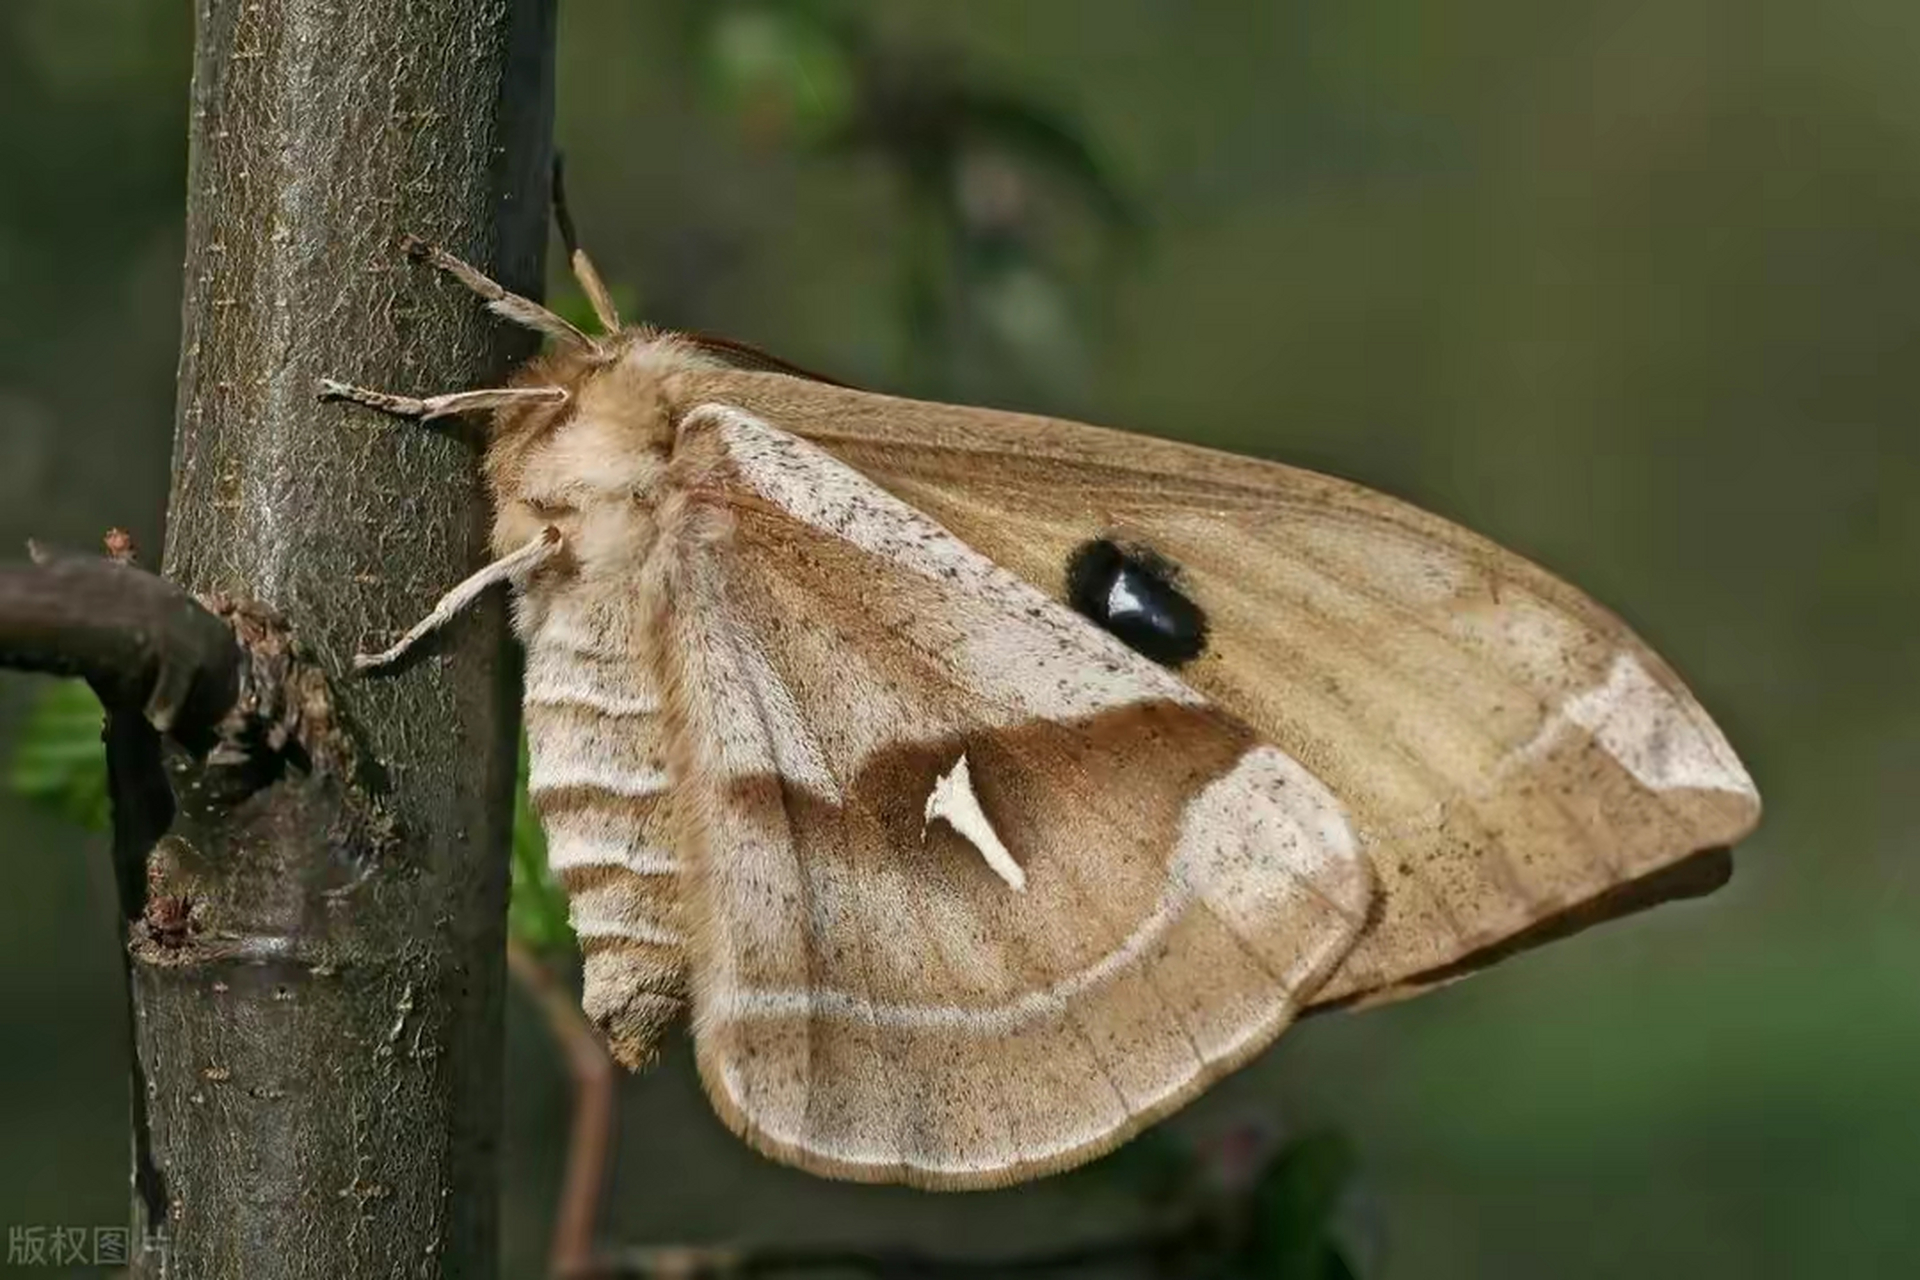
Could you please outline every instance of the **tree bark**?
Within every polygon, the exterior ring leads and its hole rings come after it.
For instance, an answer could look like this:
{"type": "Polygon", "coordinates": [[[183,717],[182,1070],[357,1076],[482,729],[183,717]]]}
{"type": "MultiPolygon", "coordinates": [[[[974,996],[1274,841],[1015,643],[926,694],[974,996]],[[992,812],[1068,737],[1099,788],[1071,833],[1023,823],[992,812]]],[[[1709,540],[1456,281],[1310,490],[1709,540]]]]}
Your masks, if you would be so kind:
{"type": "Polygon", "coordinates": [[[272,774],[232,787],[218,762],[175,752],[170,764],[181,813],[148,857],[146,909],[130,936],[136,1044],[136,1225],[156,1238],[135,1259],[135,1275],[258,1280],[282,1276],[492,1276],[497,1270],[497,1175],[506,872],[514,773],[516,676],[497,599],[453,627],[436,657],[384,681],[347,676],[347,655],[389,640],[485,554],[486,512],[470,440],[315,402],[321,375],[421,394],[496,383],[530,344],[396,248],[405,231],[441,242],[516,290],[537,296],[542,277],[552,105],[553,0],[200,0],[193,86],[185,301],[166,574],[206,598],[253,602],[228,616],[252,657],[253,714],[287,743],[272,774]]]}

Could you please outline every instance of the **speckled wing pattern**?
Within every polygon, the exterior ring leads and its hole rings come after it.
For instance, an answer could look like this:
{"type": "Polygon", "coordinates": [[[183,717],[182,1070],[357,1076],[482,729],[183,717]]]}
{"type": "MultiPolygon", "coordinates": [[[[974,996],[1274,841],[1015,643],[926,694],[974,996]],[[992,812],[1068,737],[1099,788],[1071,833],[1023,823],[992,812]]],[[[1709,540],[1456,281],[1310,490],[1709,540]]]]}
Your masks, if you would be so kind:
{"type": "Polygon", "coordinates": [[[1106,535],[1147,545],[1179,567],[1182,586],[1211,621],[1208,652],[1178,672],[1180,682],[1304,768],[1340,802],[1368,862],[1376,895],[1363,935],[1312,1000],[1324,1004],[1377,1001],[1419,990],[1542,940],[1645,905],[1718,885],[1729,867],[1724,850],[1758,823],[1760,799],[1740,760],[1679,678],[1613,614],[1527,560],[1440,518],[1358,485],[1275,463],[1064,421],[902,400],[771,375],[728,370],[686,378],[676,392],[684,403],[724,402],[811,441],[1046,596],[1064,600],[1063,567],[1086,539],[1106,535]]]}
{"type": "Polygon", "coordinates": [[[1185,684],[813,446],[749,415],[718,405],[694,408],[680,423],[667,487],[686,499],[664,506],[654,597],[662,602],[666,687],[676,689],[675,770],[696,1048],[701,1074],[721,1114],[762,1150],[822,1173],[941,1187],[997,1185],[1077,1163],[1126,1138],[1265,1046],[1334,971],[1365,923],[1372,889],[1345,807],[1308,769],[1185,684]],[[928,796],[964,785],[1018,867],[998,869],[950,823],[929,819],[928,796]]]}
{"type": "Polygon", "coordinates": [[[731,345],[621,328],[603,293],[588,289],[610,334],[598,340],[443,253],[413,246],[501,311],[561,344],[504,387],[418,398],[325,381],[321,395],[417,419],[486,408],[495,414],[484,468],[495,497],[494,560],[451,590],[418,625],[356,666],[392,664],[492,584],[510,580],[526,654],[530,781],[587,960],[585,1005],[622,1061],[638,1066],[690,1003],[700,1072],[720,1114],[764,1151],[824,1174],[943,1187],[993,1186],[1076,1164],[1122,1140],[1249,1058],[1307,1008],[1393,999],[1589,923],[1715,884],[1760,813],[1756,789],[1718,729],[1675,674],[1614,615],[1517,555],[1389,497],[1295,468],[1061,421],[889,398],[816,381],[731,345]]]}

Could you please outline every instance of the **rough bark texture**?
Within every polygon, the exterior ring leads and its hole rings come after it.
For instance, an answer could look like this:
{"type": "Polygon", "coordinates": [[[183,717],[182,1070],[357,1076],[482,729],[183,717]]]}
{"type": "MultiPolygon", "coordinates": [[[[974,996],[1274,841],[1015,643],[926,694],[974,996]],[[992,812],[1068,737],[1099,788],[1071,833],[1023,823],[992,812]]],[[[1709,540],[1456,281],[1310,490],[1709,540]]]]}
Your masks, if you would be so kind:
{"type": "Polygon", "coordinates": [[[530,347],[452,284],[408,263],[396,246],[403,231],[429,236],[528,294],[541,283],[550,151],[553,0],[200,0],[193,91],[184,328],[166,573],[200,594],[260,603],[230,618],[252,656],[252,687],[278,703],[254,710],[291,740],[268,785],[228,786],[218,761],[171,760],[181,814],[148,859],[148,896],[131,943],[142,1130],[137,1136],[136,1216],[166,1242],[136,1259],[138,1276],[490,1276],[496,1271],[496,1183],[506,861],[513,779],[515,681],[498,600],[454,627],[436,657],[384,681],[346,676],[349,654],[387,641],[484,555],[486,516],[470,440],[315,402],[321,375],[420,394],[492,384],[530,347]]]}

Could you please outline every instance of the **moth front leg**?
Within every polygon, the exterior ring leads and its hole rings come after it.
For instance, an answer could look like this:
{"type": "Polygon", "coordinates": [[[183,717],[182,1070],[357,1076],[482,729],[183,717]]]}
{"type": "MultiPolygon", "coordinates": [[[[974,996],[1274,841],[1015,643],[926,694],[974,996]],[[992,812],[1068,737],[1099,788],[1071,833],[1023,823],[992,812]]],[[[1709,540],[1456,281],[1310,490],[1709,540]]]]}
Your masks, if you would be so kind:
{"type": "Polygon", "coordinates": [[[377,653],[357,653],[352,660],[354,670],[363,672],[393,665],[405,657],[423,640],[444,626],[475,601],[489,587],[500,582],[518,582],[564,550],[564,540],[559,528],[549,525],[521,547],[489,563],[446,592],[427,614],[387,649],[377,653]]]}
{"type": "MultiPolygon", "coordinates": [[[[449,590],[426,615],[386,649],[376,653],[357,653],[352,660],[353,669],[362,672],[391,666],[402,660],[423,640],[448,623],[496,582],[519,580],[558,554],[563,546],[560,530],[550,524],[519,548],[485,566],[449,590]]],[[[394,416],[422,422],[477,411],[497,411],[508,407],[563,404],[570,396],[563,387],[490,388],[419,398],[374,390],[323,377],[318,385],[321,402],[348,401],[394,416]]]]}
{"type": "MultiPolygon", "coordinates": [[[[377,390],[332,378],[321,378],[316,391],[321,402],[347,401],[386,414],[422,422],[474,412],[504,412],[565,404],[570,394],[564,386],[542,386],[487,388],[417,397],[377,390]]],[[[430,612],[383,652],[355,654],[353,665],[359,672],[399,663],[422,640],[446,624],[496,582],[520,580],[559,553],[563,546],[559,529],[548,525],[521,547],[487,565],[447,592],[430,612]]],[[[415,237],[404,236],[401,246],[412,260],[426,262],[455,277],[485,300],[491,311],[596,353],[600,347],[554,313],[505,289],[469,265],[415,237]]]]}

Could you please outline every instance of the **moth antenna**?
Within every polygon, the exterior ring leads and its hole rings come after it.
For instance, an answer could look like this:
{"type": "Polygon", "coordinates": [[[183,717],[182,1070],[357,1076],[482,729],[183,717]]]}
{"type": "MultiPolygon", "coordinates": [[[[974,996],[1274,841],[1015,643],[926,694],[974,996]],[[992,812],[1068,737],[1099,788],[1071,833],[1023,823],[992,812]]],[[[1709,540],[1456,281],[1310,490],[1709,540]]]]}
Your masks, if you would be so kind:
{"type": "Polygon", "coordinates": [[[452,588],[436,603],[431,611],[404,634],[394,645],[376,654],[357,653],[351,661],[355,672],[363,672],[391,665],[403,657],[422,640],[444,626],[478,598],[489,586],[525,575],[553,557],[563,548],[562,535],[556,527],[549,525],[522,547],[488,564],[452,588]]]}
{"type": "Polygon", "coordinates": [[[565,193],[562,156],[556,152],[553,165],[551,197],[556,222],[575,278],[586,295],[603,329],[610,334],[621,329],[621,321],[609,291],[585,251],[580,247],[565,193]]]}
{"type": "Polygon", "coordinates": [[[575,247],[568,250],[570,266],[575,278],[585,293],[603,329],[609,333],[617,332],[622,324],[611,296],[585,250],[575,247]]]}
{"type": "Polygon", "coordinates": [[[411,260],[427,263],[453,277],[486,301],[488,309],[508,320],[547,335],[562,343],[578,347],[594,355],[605,355],[604,348],[562,317],[531,300],[511,292],[466,262],[409,233],[401,238],[401,247],[411,260]]]}
{"type": "Polygon", "coordinates": [[[466,391],[419,398],[378,391],[322,377],[319,381],[318,398],[323,401],[348,401],[395,416],[425,421],[472,412],[517,405],[564,404],[570,396],[564,387],[495,388],[466,391]]]}

